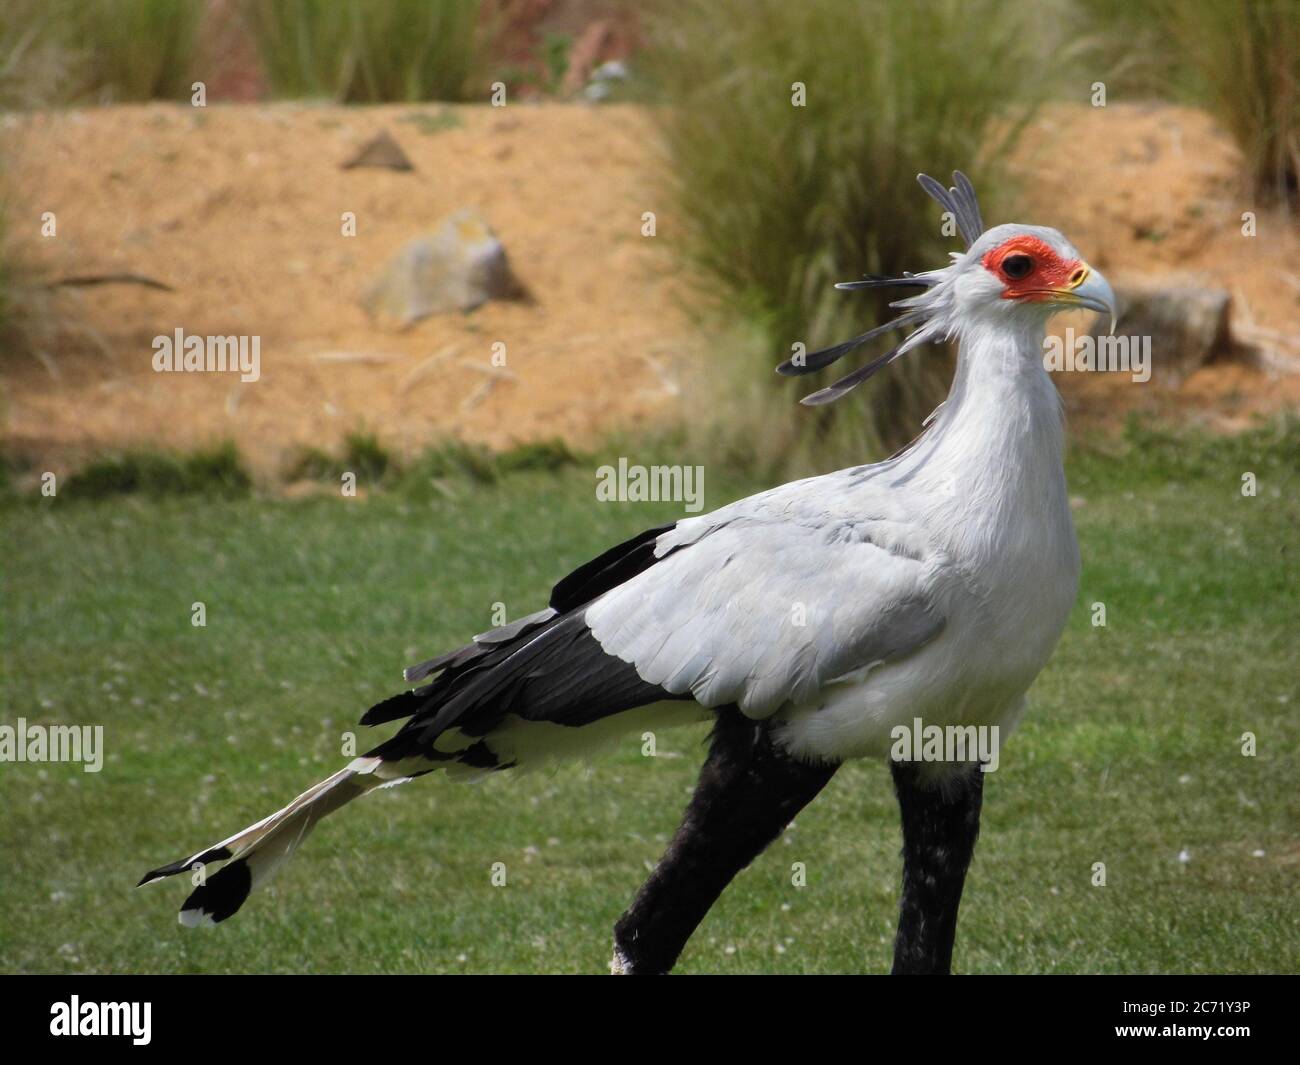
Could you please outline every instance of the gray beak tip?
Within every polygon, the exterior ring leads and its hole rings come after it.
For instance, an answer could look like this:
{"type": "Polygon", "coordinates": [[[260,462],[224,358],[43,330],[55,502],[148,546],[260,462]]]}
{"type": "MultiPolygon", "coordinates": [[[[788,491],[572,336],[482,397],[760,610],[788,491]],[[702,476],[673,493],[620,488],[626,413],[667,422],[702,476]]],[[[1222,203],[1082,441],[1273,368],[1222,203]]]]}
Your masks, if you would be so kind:
{"type": "Polygon", "coordinates": [[[1110,323],[1109,335],[1113,336],[1120,317],[1118,301],[1108,281],[1097,271],[1091,269],[1082,283],[1072,290],[1075,303],[1101,314],[1109,315],[1110,323]]]}

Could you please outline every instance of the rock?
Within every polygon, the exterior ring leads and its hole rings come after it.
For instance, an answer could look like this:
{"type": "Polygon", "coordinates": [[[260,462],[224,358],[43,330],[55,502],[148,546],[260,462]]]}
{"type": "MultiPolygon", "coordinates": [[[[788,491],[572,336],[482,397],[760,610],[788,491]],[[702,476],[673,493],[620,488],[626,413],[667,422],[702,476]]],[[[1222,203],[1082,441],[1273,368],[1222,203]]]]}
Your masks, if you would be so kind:
{"type": "MultiPolygon", "coordinates": [[[[1120,309],[1115,337],[1129,338],[1130,344],[1149,343],[1151,380],[1160,387],[1175,388],[1189,375],[1218,355],[1228,353],[1232,347],[1230,328],[1230,295],[1226,290],[1209,287],[1194,278],[1177,275],[1167,275],[1150,279],[1124,279],[1114,285],[1120,309]]],[[[1091,331],[1095,340],[1106,336],[1109,323],[1099,316],[1091,331]]]]}
{"type": "Polygon", "coordinates": [[[602,102],[611,98],[614,86],[628,80],[628,70],[626,64],[617,60],[611,60],[604,63],[592,72],[591,79],[582,92],[586,99],[593,102],[602,102]]]}
{"type": "Polygon", "coordinates": [[[510,268],[504,248],[486,221],[477,212],[466,208],[450,215],[434,233],[411,241],[398,252],[362,298],[362,306],[379,324],[400,329],[432,314],[472,310],[490,299],[523,299],[528,295],[510,268]]]}
{"type": "Polygon", "coordinates": [[[363,167],[382,168],[400,171],[411,171],[415,168],[396,140],[385,129],[363,145],[350,160],[342,164],[343,169],[363,167]]]}

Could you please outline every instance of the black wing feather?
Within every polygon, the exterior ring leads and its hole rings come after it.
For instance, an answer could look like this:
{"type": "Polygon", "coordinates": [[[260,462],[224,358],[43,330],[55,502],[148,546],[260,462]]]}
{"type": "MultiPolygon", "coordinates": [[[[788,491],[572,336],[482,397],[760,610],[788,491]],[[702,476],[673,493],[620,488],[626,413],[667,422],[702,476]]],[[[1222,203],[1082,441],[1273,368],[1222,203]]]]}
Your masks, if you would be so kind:
{"type": "Polygon", "coordinates": [[[655,544],[659,536],[675,527],[675,523],[669,523],[645,531],[605,552],[572,572],[554,586],[550,600],[550,607],[561,614],[586,604],[652,565],[656,560],[654,554],[655,544]]]}
{"type": "Polygon", "coordinates": [[[452,726],[469,736],[487,736],[509,713],[531,721],[545,721],[575,727],[652,702],[686,698],[644,681],[630,664],[606,653],[585,624],[585,605],[659,561],[654,550],[659,536],[675,527],[672,523],[647,530],[589,561],[554,586],[549,609],[476,637],[475,642],[407,670],[408,681],[437,674],[428,684],[377,703],[362,718],[362,724],[372,725],[407,717],[407,722],[393,737],[366,753],[393,760],[431,753],[436,738],[452,726]]]}

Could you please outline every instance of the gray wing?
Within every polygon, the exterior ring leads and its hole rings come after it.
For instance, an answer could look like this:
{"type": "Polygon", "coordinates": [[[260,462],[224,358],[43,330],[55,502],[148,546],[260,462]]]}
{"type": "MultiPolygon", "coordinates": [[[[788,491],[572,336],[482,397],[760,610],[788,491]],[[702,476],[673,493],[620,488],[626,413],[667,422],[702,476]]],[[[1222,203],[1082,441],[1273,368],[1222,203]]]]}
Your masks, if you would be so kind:
{"type": "Polygon", "coordinates": [[[655,551],[660,561],[601,596],[586,609],[585,620],[604,651],[632,664],[643,680],[675,694],[690,694],[707,707],[734,703],[753,718],[766,717],[788,702],[799,705],[813,701],[825,686],[851,673],[910,654],[936,636],[945,625],[940,596],[949,560],[931,544],[920,529],[881,507],[862,509],[863,498],[839,492],[833,475],[792,484],[677,525],[657,538],[655,551]]]}

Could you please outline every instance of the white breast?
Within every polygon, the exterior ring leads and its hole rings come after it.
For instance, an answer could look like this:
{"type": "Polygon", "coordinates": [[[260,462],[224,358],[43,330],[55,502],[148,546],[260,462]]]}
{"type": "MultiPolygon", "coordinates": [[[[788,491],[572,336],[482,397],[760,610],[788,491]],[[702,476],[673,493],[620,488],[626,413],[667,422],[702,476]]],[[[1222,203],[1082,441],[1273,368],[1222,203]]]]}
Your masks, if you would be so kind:
{"type": "Polygon", "coordinates": [[[785,711],[781,738],[791,751],[806,757],[838,758],[887,755],[893,729],[919,718],[935,725],[999,725],[1004,740],[1023,712],[1026,691],[1051,656],[1076,596],[1080,562],[1063,471],[1063,429],[1057,392],[1036,358],[981,358],[977,340],[975,352],[965,348],[952,395],[937,423],[893,473],[892,491],[902,493],[907,510],[918,515],[946,562],[939,579],[947,624],[939,637],[901,661],[861,669],[824,688],[817,700],[785,711]]]}

